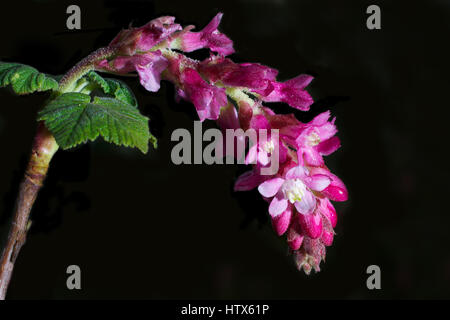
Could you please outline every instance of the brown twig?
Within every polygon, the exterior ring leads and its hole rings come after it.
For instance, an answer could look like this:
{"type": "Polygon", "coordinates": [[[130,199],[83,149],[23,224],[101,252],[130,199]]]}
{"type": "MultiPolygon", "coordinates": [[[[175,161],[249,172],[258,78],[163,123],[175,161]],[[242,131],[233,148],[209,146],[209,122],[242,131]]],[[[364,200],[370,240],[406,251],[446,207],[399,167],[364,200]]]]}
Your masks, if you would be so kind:
{"type": "Polygon", "coordinates": [[[0,299],[5,300],[6,293],[12,274],[15,262],[22,246],[25,242],[28,229],[30,212],[34,202],[46,176],[50,161],[57,150],[58,146],[54,138],[44,125],[43,123],[39,123],[33,146],[30,160],[22,183],[21,184],[13,218],[6,245],[3,250],[0,262],[0,299]]]}

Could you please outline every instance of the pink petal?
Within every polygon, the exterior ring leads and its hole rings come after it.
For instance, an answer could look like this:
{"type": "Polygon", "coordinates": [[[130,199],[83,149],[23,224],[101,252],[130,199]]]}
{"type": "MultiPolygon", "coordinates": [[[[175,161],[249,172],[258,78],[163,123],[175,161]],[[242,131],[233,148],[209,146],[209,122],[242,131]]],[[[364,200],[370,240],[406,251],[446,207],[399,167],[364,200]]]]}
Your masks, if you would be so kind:
{"type": "Polygon", "coordinates": [[[299,215],[298,216],[299,222],[303,231],[304,231],[306,235],[313,239],[315,239],[321,236],[323,228],[322,219],[320,215],[321,214],[311,214],[305,215],[301,214],[299,215]]]}
{"type": "Polygon", "coordinates": [[[329,139],[334,136],[337,132],[337,129],[334,123],[328,122],[322,125],[323,126],[316,127],[316,131],[319,136],[321,141],[324,141],[329,139]]]}
{"type": "Polygon", "coordinates": [[[268,155],[265,151],[258,148],[258,161],[261,165],[266,166],[270,161],[268,155]]]}
{"type": "Polygon", "coordinates": [[[320,166],[324,165],[324,162],[322,157],[317,150],[313,147],[307,147],[305,148],[300,148],[298,151],[298,155],[299,157],[303,156],[304,159],[307,164],[311,166],[320,166]]]}
{"type": "Polygon", "coordinates": [[[314,126],[321,126],[325,124],[328,120],[330,116],[330,111],[328,110],[318,115],[310,122],[307,124],[314,126]]]}
{"type": "Polygon", "coordinates": [[[309,188],[315,191],[321,191],[330,185],[331,181],[331,180],[328,176],[320,174],[316,174],[311,176],[307,184],[309,188]]]}
{"type": "Polygon", "coordinates": [[[247,155],[245,159],[245,164],[247,165],[252,164],[256,164],[257,158],[257,152],[258,146],[259,145],[255,144],[249,150],[247,155]]]}
{"type": "Polygon", "coordinates": [[[204,29],[199,32],[187,32],[181,35],[182,46],[182,50],[186,52],[190,52],[198,49],[205,48],[209,48],[211,51],[216,52],[224,56],[228,55],[234,52],[233,46],[233,42],[225,35],[219,32],[217,29],[223,15],[222,13],[218,13],[212,20],[204,29]]]}
{"type": "Polygon", "coordinates": [[[141,27],[137,28],[130,27],[132,28],[123,30],[110,42],[109,47],[115,47],[115,52],[121,55],[125,55],[132,56],[138,51],[144,52],[150,50],[152,47],[168,38],[174,32],[182,29],[180,25],[174,23],[175,18],[173,17],[164,16],[153,20],[141,27]]]}
{"type": "Polygon", "coordinates": [[[263,129],[270,129],[270,126],[268,121],[264,115],[254,115],[251,119],[250,123],[250,127],[256,130],[263,129]]]}
{"type": "Polygon", "coordinates": [[[278,71],[274,69],[255,63],[244,63],[242,64],[238,64],[236,68],[224,76],[222,80],[223,83],[230,86],[243,87],[250,89],[260,90],[264,90],[269,85],[270,81],[274,81],[278,71]]]}
{"type": "Polygon", "coordinates": [[[292,210],[288,205],[288,208],[280,215],[272,219],[272,224],[278,236],[280,236],[284,234],[287,230],[289,226],[291,220],[292,214],[292,210]]]}
{"type": "Polygon", "coordinates": [[[275,196],[283,184],[285,180],[282,178],[275,178],[264,182],[260,185],[259,185],[258,190],[262,196],[269,198],[275,196]]]}
{"type": "Polygon", "coordinates": [[[332,227],[332,228],[336,227],[337,221],[337,216],[336,211],[330,201],[326,198],[325,198],[320,201],[320,211],[325,218],[329,221],[332,227]]]}
{"type": "Polygon", "coordinates": [[[316,206],[316,199],[310,192],[306,192],[301,200],[302,201],[296,201],[294,204],[298,212],[302,215],[310,215],[314,210],[316,206]]]}
{"type": "Polygon", "coordinates": [[[208,83],[199,75],[197,71],[191,68],[186,68],[182,73],[181,77],[186,95],[194,105],[201,121],[207,119],[216,120],[219,116],[221,107],[226,106],[228,103],[227,97],[224,88],[219,88],[208,83]]]}
{"type": "Polygon", "coordinates": [[[298,232],[294,226],[291,226],[288,231],[287,236],[287,240],[289,247],[293,250],[299,250],[303,242],[304,236],[299,233],[298,232]]]}
{"type": "Polygon", "coordinates": [[[337,201],[340,202],[348,200],[348,193],[345,187],[345,185],[343,188],[335,185],[331,185],[322,191],[323,196],[324,195],[333,201],[337,201]]]}
{"type": "Polygon", "coordinates": [[[306,74],[302,74],[285,82],[284,83],[285,85],[293,88],[302,90],[306,88],[314,78],[314,77],[311,76],[306,74]]]}
{"type": "Polygon", "coordinates": [[[320,154],[325,155],[330,155],[340,147],[340,139],[336,136],[322,142],[317,145],[317,149],[320,154]]]}
{"type": "Polygon", "coordinates": [[[322,195],[323,194],[331,200],[336,201],[346,201],[348,198],[348,193],[347,189],[342,181],[337,176],[333,174],[329,174],[332,180],[330,184],[327,188],[322,191],[322,195]]]}
{"type": "Polygon", "coordinates": [[[288,202],[287,199],[276,196],[272,199],[272,200],[269,207],[269,212],[272,218],[275,218],[286,210],[288,206],[288,202]]]}
{"type": "Polygon", "coordinates": [[[158,54],[154,53],[151,60],[147,64],[143,65],[136,65],[136,70],[139,74],[140,80],[141,85],[147,90],[151,92],[156,92],[160,89],[161,73],[167,68],[168,64],[167,59],[163,57],[160,53],[158,54]]]}
{"type": "Polygon", "coordinates": [[[348,193],[347,189],[341,179],[335,175],[330,172],[327,168],[321,167],[311,168],[311,174],[322,174],[326,175],[331,178],[331,182],[329,186],[322,191],[321,192],[323,195],[334,201],[346,201],[348,198],[348,193]]]}
{"type": "Polygon", "coordinates": [[[308,173],[307,169],[302,166],[297,166],[290,169],[289,170],[286,174],[286,178],[289,179],[299,179],[303,180],[307,175],[308,173]]]}

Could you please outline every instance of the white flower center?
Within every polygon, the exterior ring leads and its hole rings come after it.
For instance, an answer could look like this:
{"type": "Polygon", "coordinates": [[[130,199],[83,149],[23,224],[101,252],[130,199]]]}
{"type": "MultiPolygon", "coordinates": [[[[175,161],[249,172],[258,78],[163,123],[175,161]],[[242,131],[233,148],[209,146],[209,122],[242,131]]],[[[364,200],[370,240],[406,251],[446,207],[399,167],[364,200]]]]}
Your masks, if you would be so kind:
{"type": "Polygon", "coordinates": [[[263,145],[263,149],[266,153],[270,153],[270,154],[274,151],[275,145],[274,147],[274,143],[271,139],[270,141],[268,141],[263,145]]]}
{"type": "Polygon", "coordinates": [[[289,180],[284,183],[282,187],[282,191],[285,196],[290,202],[291,203],[293,203],[297,201],[301,201],[306,191],[306,187],[304,183],[300,180],[298,179],[294,179],[296,180],[289,180]]]}
{"type": "Polygon", "coordinates": [[[308,137],[307,139],[310,146],[315,146],[319,144],[320,142],[320,138],[319,136],[316,132],[312,132],[308,137]]]}

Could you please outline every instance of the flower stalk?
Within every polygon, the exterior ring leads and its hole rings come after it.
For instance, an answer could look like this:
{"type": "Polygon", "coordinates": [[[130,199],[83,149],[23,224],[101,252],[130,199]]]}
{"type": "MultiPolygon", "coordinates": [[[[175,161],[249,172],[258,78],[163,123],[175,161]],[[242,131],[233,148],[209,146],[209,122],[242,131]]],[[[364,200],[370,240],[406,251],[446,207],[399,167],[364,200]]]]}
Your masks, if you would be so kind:
{"type": "Polygon", "coordinates": [[[114,48],[108,47],[100,48],[93,52],[78,63],[64,75],[61,79],[59,83],[59,93],[72,92],[75,88],[77,80],[87,73],[95,68],[95,63],[101,60],[107,59],[115,54],[114,48]]]}

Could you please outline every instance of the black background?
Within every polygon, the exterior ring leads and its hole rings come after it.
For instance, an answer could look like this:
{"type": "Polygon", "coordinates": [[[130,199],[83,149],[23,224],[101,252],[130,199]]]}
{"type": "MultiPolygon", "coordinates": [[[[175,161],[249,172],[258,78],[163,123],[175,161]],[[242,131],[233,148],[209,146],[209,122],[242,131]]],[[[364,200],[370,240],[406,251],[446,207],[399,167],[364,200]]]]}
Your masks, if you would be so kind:
{"type": "MultiPolygon", "coordinates": [[[[231,57],[236,61],[260,62],[278,69],[282,80],[306,72],[316,77],[309,90],[316,101],[309,113],[295,113],[303,122],[329,108],[335,117],[343,147],[327,159],[327,165],[348,185],[350,201],[336,204],[339,218],[336,237],[320,273],[307,276],[297,271],[287,252],[284,240],[276,237],[270,226],[266,204],[256,192],[234,193],[232,187],[236,177],[247,168],[235,165],[173,165],[170,159],[172,131],[178,128],[192,129],[196,116],[192,104],[174,102],[172,85],[164,82],[159,93],[147,93],[133,77],[125,79],[137,96],[142,112],[151,118],[152,131],[159,139],[159,149],[146,155],[99,141],[72,150],[58,152],[52,163],[48,178],[32,212],[33,225],[18,260],[8,295],[9,299],[183,299],[250,298],[255,299],[338,298],[342,299],[379,298],[450,298],[449,212],[447,203],[449,171],[447,165],[448,133],[448,69],[449,3],[445,1],[358,1],[230,0],[218,2],[168,1],[35,1],[3,2],[0,13],[0,59],[33,65],[43,72],[61,74],[98,47],[105,46],[119,30],[132,22],[136,27],[160,15],[174,15],[182,25],[195,24],[200,30],[219,10],[225,13],[220,29],[233,39],[237,53],[231,57]],[[82,272],[82,291],[69,291],[66,287],[66,267],[72,264],[80,265],[82,272]],[[82,31],[66,30],[66,7],[77,3],[82,9],[82,31]],[[383,289],[371,291],[366,288],[366,267],[372,264],[380,265],[383,289]],[[382,30],[366,29],[366,7],[371,4],[380,5],[382,12],[382,30]]],[[[36,126],[35,115],[46,99],[46,93],[17,98],[4,88],[0,92],[0,233],[5,234],[36,126]]],[[[275,104],[274,110],[284,113],[291,111],[287,106],[275,104]]]]}

